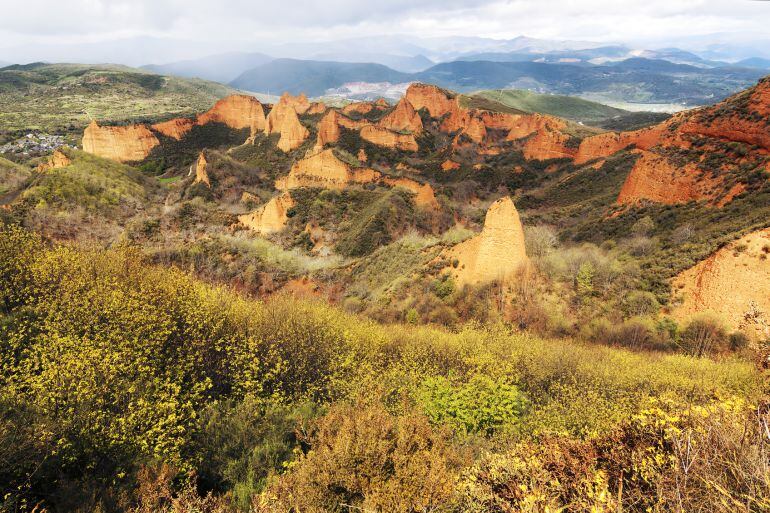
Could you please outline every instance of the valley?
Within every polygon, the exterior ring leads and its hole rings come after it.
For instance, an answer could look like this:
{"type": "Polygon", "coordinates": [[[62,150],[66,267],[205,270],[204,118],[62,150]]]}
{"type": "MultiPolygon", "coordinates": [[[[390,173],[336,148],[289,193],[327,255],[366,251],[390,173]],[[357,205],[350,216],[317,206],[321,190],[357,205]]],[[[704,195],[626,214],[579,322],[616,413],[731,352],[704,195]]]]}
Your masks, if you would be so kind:
{"type": "Polygon", "coordinates": [[[265,60],[265,54],[233,54],[216,70],[223,81],[239,66],[260,63],[230,85],[155,74],[212,68],[190,60],[142,70],[113,66],[36,64],[0,69],[0,124],[7,150],[0,169],[0,512],[69,511],[205,513],[339,511],[467,512],[768,511],[770,496],[767,462],[770,256],[770,78],[756,68],[705,68],[646,59],[568,66],[553,62],[521,62],[496,53],[483,61],[455,61],[403,72],[374,64],[265,60]],[[582,91],[626,101],[680,102],[699,106],[673,113],[632,112],[581,98],[582,91]],[[329,90],[352,81],[403,83],[392,98],[325,96],[329,90]],[[538,78],[537,92],[510,88],[524,72],[538,78]]]}

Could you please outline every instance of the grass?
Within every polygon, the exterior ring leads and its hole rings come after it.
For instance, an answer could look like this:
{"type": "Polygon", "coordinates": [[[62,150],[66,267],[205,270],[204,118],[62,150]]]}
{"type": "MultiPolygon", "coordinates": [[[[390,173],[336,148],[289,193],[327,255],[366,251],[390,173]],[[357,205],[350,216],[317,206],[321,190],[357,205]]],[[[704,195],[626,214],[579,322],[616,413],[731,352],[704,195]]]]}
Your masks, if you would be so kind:
{"type": "Polygon", "coordinates": [[[218,99],[234,92],[230,87],[197,79],[187,79],[156,75],[145,71],[117,65],[40,64],[10,67],[0,71],[0,131],[39,130],[50,132],[79,131],[93,119],[106,124],[129,121],[152,121],[201,112],[209,109],[218,99]]]}

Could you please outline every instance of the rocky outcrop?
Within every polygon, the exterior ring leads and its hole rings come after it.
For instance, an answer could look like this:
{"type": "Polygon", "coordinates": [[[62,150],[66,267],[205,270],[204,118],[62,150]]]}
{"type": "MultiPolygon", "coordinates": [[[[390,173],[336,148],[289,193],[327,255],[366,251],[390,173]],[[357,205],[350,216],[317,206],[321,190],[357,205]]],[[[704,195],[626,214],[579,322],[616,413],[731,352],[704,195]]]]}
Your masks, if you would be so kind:
{"type": "Polygon", "coordinates": [[[286,91],[281,97],[277,105],[281,105],[293,108],[297,115],[301,115],[306,113],[311,108],[311,104],[305,94],[301,94],[297,96],[293,96],[286,91]]]}
{"type": "Polygon", "coordinates": [[[605,133],[585,138],[581,143],[575,157],[575,164],[582,164],[600,158],[605,158],[629,147],[648,151],[668,138],[672,142],[678,138],[669,128],[669,123],[660,125],[635,131],[619,133],[605,133]]]}
{"type": "Polygon", "coordinates": [[[570,136],[547,125],[537,131],[528,139],[524,145],[523,152],[525,158],[529,160],[543,160],[567,158],[573,158],[577,149],[570,146],[570,136]]]}
{"type": "Polygon", "coordinates": [[[194,120],[186,118],[177,118],[152,125],[152,129],[167,137],[177,140],[181,140],[192,128],[196,123],[194,120]]]}
{"type": "Polygon", "coordinates": [[[265,133],[269,135],[273,133],[280,133],[280,137],[277,147],[286,153],[302,145],[309,135],[309,131],[300,122],[294,106],[287,103],[279,103],[272,109],[267,118],[265,125],[265,133]]]}
{"type": "Polygon", "coordinates": [[[276,188],[283,190],[305,187],[313,187],[333,189],[341,189],[353,183],[370,183],[379,180],[379,173],[371,169],[365,168],[355,168],[339,159],[332,149],[327,149],[297,162],[292,168],[288,176],[276,181],[276,188]]]}
{"type": "Polygon", "coordinates": [[[263,205],[253,212],[238,217],[239,221],[250,229],[261,234],[270,234],[279,232],[284,229],[289,218],[288,211],[294,207],[295,203],[291,196],[287,191],[275,197],[263,205]]]}
{"type": "Polygon", "coordinates": [[[444,171],[450,171],[458,169],[462,166],[458,163],[449,159],[447,159],[442,163],[441,168],[444,171]]]}
{"type": "Polygon", "coordinates": [[[208,163],[204,152],[201,151],[195,165],[195,178],[193,184],[203,183],[210,188],[211,186],[210,180],[207,171],[207,167],[208,163]]]}
{"type": "Polygon", "coordinates": [[[247,128],[256,131],[264,129],[265,123],[265,118],[264,109],[261,103],[253,96],[237,94],[229,96],[220,100],[207,112],[198,116],[196,124],[203,125],[214,122],[224,124],[233,129],[243,129],[247,128]]]}
{"type": "Polygon", "coordinates": [[[43,172],[51,170],[65,167],[69,166],[72,162],[70,158],[60,150],[55,150],[52,155],[48,157],[45,161],[39,164],[36,168],[36,172],[43,172]]]}
{"type": "Polygon", "coordinates": [[[355,102],[347,105],[342,108],[342,113],[348,115],[355,113],[363,115],[367,114],[373,111],[376,107],[370,102],[355,102]]]}
{"type": "Polygon", "coordinates": [[[368,125],[361,128],[360,133],[361,138],[373,144],[381,146],[400,150],[413,152],[418,151],[419,148],[413,135],[395,132],[375,125],[368,125]]]}
{"type": "Polygon", "coordinates": [[[457,107],[456,97],[447,91],[433,85],[415,83],[408,87],[405,97],[410,104],[417,110],[425,108],[432,118],[439,118],[445,115],[457,107]]]}
{"type": "Polygon", "coordinates": [[[336,110],[332,109],[325,114],[317,126],[317,137],[316,148],[321,149],[326,145],[336,143],[339,139],[341,133],[339,121],[340,114],[336,110]]]}
{"type": "Polygon", "coordinates": [[[402,132],[409,132],[417,135],[421,133],[423,129],[422,121],[419,115],[415,110],[411,103],[404,97],[399,101],[394,109],[380,120],[378,124],[382,127],[390,130],[402,132]]]}
{"type": "Polygon", "coordinates": [[[561,131],[567,126],[564,121],[552,116],[537,114],[519,116],[513,119],[507,139],[513,141],[528,137],[547,128],[553,131],[561,131]]]}
{"type": "Polygon", "coordinates": [[[422,184],[416,181],[406,178],[401,177],[395,178],[385,177],[382,182],[392,187],[400,187],[406,189],[414,194],[414,201],[417,206],[428,209],[435,210],[439,209],[439,204],[435,196],[434,191],[430,184],[422,184]]]}
{"type": "Polygon", "coordinates": [[[359,162],[365,163],[368,161],[368,157],[366,153],[362,147],[357,154],[357,160],[358,158],[359,162]]]}
{"type": "Polygon", "coordinates": [[[521,115],[488,111],[481,111],[479,117],[487,129],[504,130],[508,131],[512,130],[517,120],[522,117],[521,115]]]}
{"type": "Polygon", "coordinates": [[[83,150],[98,156],[120,162],[135,162],[143,160],[148,157],[153,148],[159,145],[159,141],[149,128],[143,125],[113,126],[101,127],[93,120],[86,129],[82,140],[83,150]]]}
{"type": "Polygon", "coordinates": [[[767,255],[770,251],[770,229],[764,229],[750,234],[722,248],[705,260],[677,276],[672,282],[673,298],[672,316],[684,323],[697,314],[708,312],[714,312],[727,322],[730,329],[742,331],[754,339],[770,339],[770,259],[767,255]]]}
{"type": "Polygon", "coordinates": [[[518,269],[528,263],[523,228],[517,211],[510,197],[505,197],[492,204],[488,209],[483,230],[480,234],[454,247],[450,252],[450,258],[458,260],[458,266],[452,271],[458,284],[480,284],[498,281],[503,282],[509,281],[518,269]]]}
{"type": "Polygon", "coordinates": [[[328,107],[324,103],[320,102],[312,102],[309,108],[305,114],[312,115],[316,115],[325,113],[328,107]]]}
{"type": "Polygon", "coordinates": [[[628,176],[621,190],[617,200],[618,204],[633,204],[642,200],[646,200],[664,204],[677,204],[708,199],[712,198],[717,181],[708,179],[699,172],[695,163],[689,163],[684,166],[675,166],[665,157],[651,152],[638,150],[640,156],[628,176]]]}

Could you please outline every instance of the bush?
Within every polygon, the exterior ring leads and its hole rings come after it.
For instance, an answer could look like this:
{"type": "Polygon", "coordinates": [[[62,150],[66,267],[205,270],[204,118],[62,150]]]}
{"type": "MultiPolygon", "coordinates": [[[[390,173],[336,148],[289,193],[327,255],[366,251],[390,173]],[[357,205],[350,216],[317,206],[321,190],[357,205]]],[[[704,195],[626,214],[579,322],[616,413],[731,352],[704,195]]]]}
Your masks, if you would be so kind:
{"type": "Polygon", "coordinates": [[[684,351],[691,355],[698,357],[712,355],[724,352],[729,349],[730,341],[728,337],[723,324],[719,318],[709,314],[701,314],[691,320],[682,332],[681,339],[681,345],[684,351]]]}

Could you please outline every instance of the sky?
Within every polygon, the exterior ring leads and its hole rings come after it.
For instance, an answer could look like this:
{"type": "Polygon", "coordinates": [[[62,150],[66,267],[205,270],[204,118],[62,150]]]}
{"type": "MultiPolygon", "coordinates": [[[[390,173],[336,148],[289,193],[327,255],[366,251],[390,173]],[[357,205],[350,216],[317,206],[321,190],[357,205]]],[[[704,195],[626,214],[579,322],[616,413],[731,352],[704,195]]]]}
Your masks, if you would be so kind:
{"type": "Polygon", "coordinates": [[[150,37],[189,42],[188,54],[238,49],[257,51],[282,43],[394,34],[423,37],[474,36],[505,39],[523,35],[539,38],[619,42],[647,48],[705,45],[709,43],[752,44],[770,38],[770,1],[753,0],[367,0],[25,0],[0,0],[0,5],[8,3],[0,20],[0,60],[12,60],[56,47],[63,53],[84,44],[104,44],[128,38],[150,37]]]}

